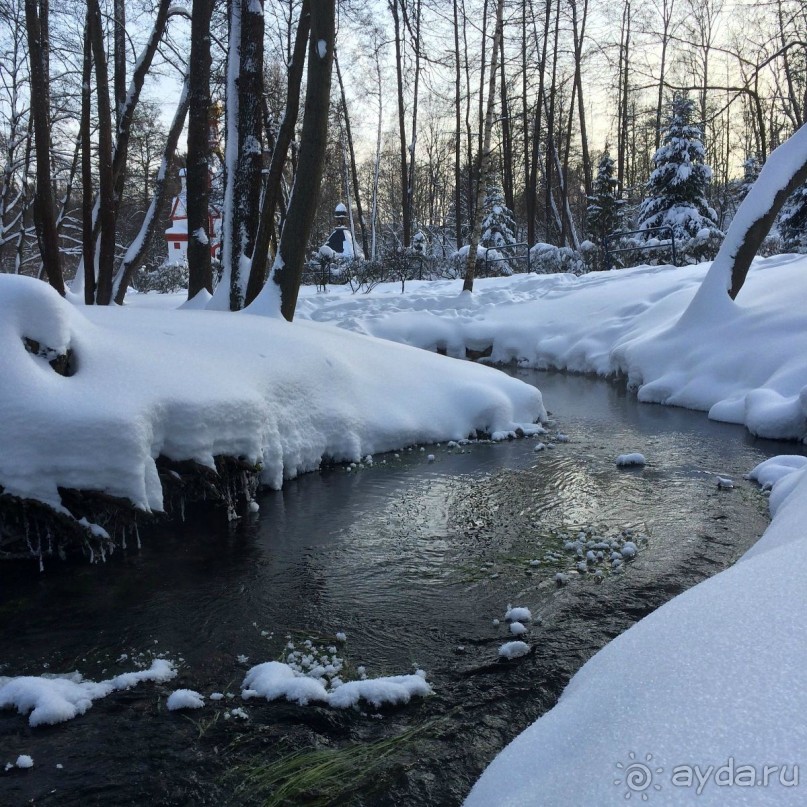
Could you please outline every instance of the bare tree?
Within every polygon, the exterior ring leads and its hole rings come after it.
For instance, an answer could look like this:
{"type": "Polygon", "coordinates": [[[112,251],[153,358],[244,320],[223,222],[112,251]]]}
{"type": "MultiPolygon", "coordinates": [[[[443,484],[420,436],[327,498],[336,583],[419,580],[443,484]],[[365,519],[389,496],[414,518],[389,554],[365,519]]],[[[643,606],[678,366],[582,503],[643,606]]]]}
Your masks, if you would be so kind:
{"type": "Polygon", "coordinates": [[[463,291],[473,292],[473,288],[478,246],[483,215],[483,200],[491,164],[491,141],[496,97],[497,59],[500,49],[500,39],[502,35],[504,0],[497,0],[495,26],[493,39],[486,112],[484,120],[484,138],[479,163],[474,221],[471,233],[463,286],[463,291]]]}
{"type": "Polygon", "coordinates": [[[314,215],[322,175],[327,138],[330,98],[331,75],[335,44],[335,0],[322,0],[311,5],[306,97],[300,146],[300,159],[278,250],[269,280],[254,302],[255,307],[268,307],[273,314],[279,309],[281,315],[289,321],[293,319],[301,280],[306,248],[314,215]]]}

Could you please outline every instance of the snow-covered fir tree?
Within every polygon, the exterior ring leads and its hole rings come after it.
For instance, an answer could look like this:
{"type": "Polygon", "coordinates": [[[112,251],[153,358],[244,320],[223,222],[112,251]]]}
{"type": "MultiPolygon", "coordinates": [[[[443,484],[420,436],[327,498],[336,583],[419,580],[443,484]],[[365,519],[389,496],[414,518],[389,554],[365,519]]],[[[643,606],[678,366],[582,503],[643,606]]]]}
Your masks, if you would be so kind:
{"type": "Polygon", "coordinates": [[[801,185],[788,199],[783,208],[778,221],[778,228],[782,241],[782,246],[786,251],[795,252],[807,252],[807,185],[801,185]]]}
{"type": "Polygon", "coordinates": [[[715,254],[723,234],[717,227],[715,211],[708,204],[706,195],[712,176],[712,169],[705,164],[705,153],[701,126],[691,122],[694,101],[677,95],[673,100],[670,120],[663,132],[663,141],[653,158],[654,167],[646,186],[646,196],[639,209],[638,225],[642,229],[666,226],[672,227],[679,251],[679,257],[689,261],[703,260],[715,254]]]}
{"type": "Polygon", "coordinates": [[[592,190],[592,195],[587,197],[586,221],[588,236],[595,242],[600,244],[605,236],[620,229],[622,224],[624,202],[618,198],[617,193],[618,182],[614,175],[614,162],[606,148],[600,160],[592,190]]]}
{"type": "Polygon", "coordinates": [[[515,234],[516,226],[512,211],[506,206],[502,189],[496,186],[488,187],[484,203],[485,216],[481,228],[480,246],[487,248],[495,248],[499,249],[507,247],[517,242],[515,234]]]}
{"type": "Polygon", "coordinates": [[[754,155],[748,155],[743,163],[743,178],[739,180],[737,194],[737,200],[738,204],[743,200],[750,190],[751,186],[755,183],[759,175],[762,166],[761,165],[758,158],[754,155]]]}

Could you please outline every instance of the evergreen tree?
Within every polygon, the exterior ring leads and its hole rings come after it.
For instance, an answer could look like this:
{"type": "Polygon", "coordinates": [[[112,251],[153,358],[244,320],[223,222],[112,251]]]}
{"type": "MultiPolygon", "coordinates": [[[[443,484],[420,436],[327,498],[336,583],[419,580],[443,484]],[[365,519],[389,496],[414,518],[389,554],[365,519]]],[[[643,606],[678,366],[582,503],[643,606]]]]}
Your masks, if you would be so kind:
{"type": "Polygon", "coordinates": [[[618,182],[614,175],[615,164],[606,148],[599,162],[592,195],[587,197],[586,222],[589,237],[600,245],[606,235],[621,229],[624,202],[617,197],[617,188],[618,182]]]}
{"type": "Polygon", "coordinates": [[[807,252],[807,185],[802,185],[793,192],[785,204],[779,218],[778,228],[783,241],[783,246],[786,251],[795,252],[807,252]]]}
{"type": "Polygon", "coordinates": [[[501,249],[516,243],[515,231],[516,225],[512,211],[506,205],[502,189],[497,186],[490,186],[483,203],[485,214],[481,229],[482,233],[479,243],[481,247],[501,249]]]}
{"type": "Polygon", "coordinates": [[[756,181],[762,168],[758,159],[755,155],[748,155],[743,163],[743,177],[738,186],[738,203],[742,201],[749,192],[751,187],[756,181]]]}
{"type": "Polygon", "coordinates": [[[714,252],[722,234],[717,227],[715,211],[707,204],[706,193],[712,177],[712,169],[704,163],[705,154],[701,126],[691,122],[694,101],[676,95],[673,101],[670,123],[665,127],[662,144],[653,157],[654,168],[646,186],[646,196],[640,206],[638,223],[641,229],[668,226],[672,227],[681,255],[693,260],[704,259],[709,252],[714,252]]]}

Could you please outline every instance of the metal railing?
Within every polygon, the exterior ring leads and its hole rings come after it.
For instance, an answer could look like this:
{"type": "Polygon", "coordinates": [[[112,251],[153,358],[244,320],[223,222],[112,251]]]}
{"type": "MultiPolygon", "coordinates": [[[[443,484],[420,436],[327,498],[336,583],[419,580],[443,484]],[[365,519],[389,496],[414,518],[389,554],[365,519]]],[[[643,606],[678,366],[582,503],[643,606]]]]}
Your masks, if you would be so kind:
{"type": "Polygon", "coordinates": [[[603,238],[604,261],[606,270],[613,268],[613,256],[620,253],[640,251],[648,251],[662,249],[670,249],[672,265],[677,265],[677,257],[674,230],[670,225],[638,230],[611,233],[603,238]],[[652,233],[655,232],[663,232],[668,234],[668,240],[653,244],[638,244],[628,247],[613,249],[609,246],[614,241],[618,242],[627,236],[652,233]]]}
{"type": "Polygon", "coordinates": [[[499,247],[490,247],[485,249],[484,271],[487,276],[489,273],[489,265],[501,262],[505,262],[511,265],[513,261],[525,263],[525,270],[528,274],[531,270],[530,257],[530,248],[528,243],[524,242],[520,242],[499,247]],[[497,258],[490,258],[489,253],[494,252],[503,253],[507,250],[513,250],[517,248],[524,248],[524,254],[505,255],[497,258]]]}

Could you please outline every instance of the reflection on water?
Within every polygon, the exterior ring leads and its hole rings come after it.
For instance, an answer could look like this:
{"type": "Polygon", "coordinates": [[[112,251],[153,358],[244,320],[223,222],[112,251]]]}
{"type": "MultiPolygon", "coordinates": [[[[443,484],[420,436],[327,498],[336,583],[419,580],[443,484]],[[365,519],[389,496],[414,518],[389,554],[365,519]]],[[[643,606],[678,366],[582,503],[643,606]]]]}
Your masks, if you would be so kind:
{"type": "MultiPolygon", "coordinates": [[[[679,584],[686,585],[728,563],[764,528],[764,499],[740,476],[765,457],[798,447],[751,439],[741,428],[710,422],[702,413],[640,404],[621,387],[580,377],[517,372],[540,387],[553,418],[550,435],[562,430],[571,440],[536,453],[533,440],[428,449],[437,456],[432,464],[418,448],[376,458],[374,466],[348,471],[341,467],[288,482],[282,491],[263,493],[258,517],[231,527],[216,516],[198,513],[183,525],[157,528],[144,538],[142,550],[118,553],[103,565],[50,565],[42,576],[0,569],[0,675],[78,669],[91,678],[129,666],[113,664],[121,654],[160,649],[185,660],[183,684],[207,692],[227,687],[237,690],[245,668],[235,660],[242,653],[253,663],[277,657],[288,635],[331,636],[341,630],[348,634],[347,654],[354,663],[365,663],[371,675],[408,672],[413,663],[425,668],[446,703],[457,693],[458,666],[489,663],[499,640],[490,623],[512,598],[551,613],[557,591],[525,561],[538,555],[551,528],[596,524],[611,528],[630,526],[650,534],[651,544],[624,578],[655,580],[663,569],[684,567],[694,574],[679,584]],[[649,463],[643,470],[617,470],[615,456],[635,451],[644,453],[649,463]],[[727,523],[738,536],[719,559],[707,555],[703,546],[726,542],[727,523]],[[733,477],[739,483],[735,491],[718,492],[714,473],[733,477]],[[471,642],[477,649],[458,660],[457,646],[471,642]]],[[[73,782],[74,796],[89,793],[100,775],[104,779],[103,799],[128,793],[137,763],[107,742],[105,732],[115,726],[115,707],[103,700],[85,717],[56,729],[30,732],[20,716],[0,713],[0,761],[69,746],[81,775],[73,782]]],[[[37,766],[26,780],[0,780],[0,802],[5,787],[15,799],[49,792],[54,772],[37,766]]],[[[167,716],[154,711],[152,696],[139,730],[159,733],[167,716]]],[[[508,738],[492,732],[489,748],[480,748],[465,779],[508,738]]],[[[605,639],[596,635],[568,666],[571,671],[605,639]]]]}

